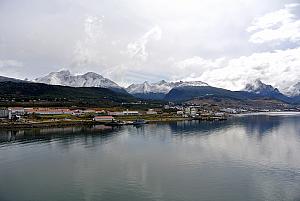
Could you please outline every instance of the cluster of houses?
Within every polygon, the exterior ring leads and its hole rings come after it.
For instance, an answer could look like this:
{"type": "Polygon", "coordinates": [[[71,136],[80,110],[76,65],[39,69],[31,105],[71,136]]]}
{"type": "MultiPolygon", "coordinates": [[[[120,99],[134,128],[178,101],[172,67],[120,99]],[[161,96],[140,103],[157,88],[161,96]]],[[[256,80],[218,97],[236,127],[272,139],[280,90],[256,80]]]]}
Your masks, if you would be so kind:
{"type": "Polygon", "coordinates": [[[189,117],[196,118],[202,116],[200,117],[211,116],[216,116],[221,117],[226,115],[226,113],[225,112],[209,110],[203,110],[201,107],[197,106],[185,106],[187,107],[183,107],[181,110],[177,110],[177,115],[180,115],[184,117],[189,117]]]}
{"type": "Polygon", "coordinates": [[[25,115],[29,115],[33,114],[40,115],[62,115],[64,114],[75,115],[77,116],[91,113],[96,114],[104,113],[106,111],[102,110],[98,110],[100,111],[94,110],[73,110],[66,108],[34,108],[14,107],[10,107],[8,108],[0,108],[0,118],[7,118],[11,120],[12,119],[18,119],[25,115]]]}
{"type": "Polygon", "coordinates": [[[205,107],[197,105],[187,106],[173,105],[175,106],[166,105],[165,104],[164,109],[171,109],[177,111],[177,115],[180,115],[184,117],[192,117],[194,118],[200,116],[215,116],[219,117],[224,116],[228,114],[236,114],[248,112],[248,111],[244,109],[228,108],[223,108],[215,107],[215,108],[211,106],[209,107],[205,107]]]}
{"type": "MultiPolygon", "coordinates": [[[[34,108],[14,107],[11,107],[7,108],[0,108],[0,118],[12,120],[13,119],[19,119],[23,116],[26,115],[30,115],[34,114],[39,115],[65,115],[63,114],[78,116],[89,114],[93,115],[95,118],[93,119],[97,121],[100,120],[113,120],[113,116],[117,116],[136,115],[140,115],[142,114],[138,111],[132,111],[128,110],[116,112],[112,112],[103,110],[88,109],[84,110],[77,109],[61,108],[34,108]]],[[[153,115],[158,113],[154,110],[150,108],[149,110],[144,113],[147,114],[151,114],[153,115]]]]}
{"type": "Polygon", "coordinates": [[[91,115],[94,121],[113,121],[115,117],[120,116],[124,116],[131,115],[135,116],[140,115],[150,115],[165,114],[170,114],[183,117],[192,118],[210,116],[222,117],[228,114],[235,114],[243,112],[247,112],[247,110],[241,110],[230,108],[204,108],[200,106],[193,106],[171,105],[166,105],[161,109],[156,110],[152,109],[148,109],[147,111],[133,111],[129,110],[119,111],[109,111],[93,109],[87,109],[83,110],[79,109],[61,108],[30,108],[18,107],[0,108],[0,118],[5,119],[14,120],[21,119],[22,116],[27,115],[65,115],[63,114],[70,115],[78,116],[87,115],[91,115]]]}

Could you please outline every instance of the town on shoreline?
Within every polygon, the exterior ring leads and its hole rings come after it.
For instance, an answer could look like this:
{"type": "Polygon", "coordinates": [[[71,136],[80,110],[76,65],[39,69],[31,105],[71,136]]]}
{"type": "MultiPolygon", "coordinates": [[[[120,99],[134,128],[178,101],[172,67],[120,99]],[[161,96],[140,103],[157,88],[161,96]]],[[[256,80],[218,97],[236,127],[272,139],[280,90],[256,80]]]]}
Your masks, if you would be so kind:
{"type": "Polygon", "coordinates": [[[149,108],[127,109],[123,107],[100,108],[86,107],[82,108],[74,107],[8,107],[0,108],[0,128],[18,128],[53,127],[79,125],[89,125],[102,124],[114,126],[117,126],[133,124],[141,124],[155,122],[178,121],[188,120],[211,121],[222,121],[233,115],[258,112],[273,112],[292,111],[296,112],[300,111],[300,108],[289,108],[285,110],[279,109],[230,108],[220,107],[216,105],[177,105],[173,103],[169,103],[157,108],[149,108]]]}

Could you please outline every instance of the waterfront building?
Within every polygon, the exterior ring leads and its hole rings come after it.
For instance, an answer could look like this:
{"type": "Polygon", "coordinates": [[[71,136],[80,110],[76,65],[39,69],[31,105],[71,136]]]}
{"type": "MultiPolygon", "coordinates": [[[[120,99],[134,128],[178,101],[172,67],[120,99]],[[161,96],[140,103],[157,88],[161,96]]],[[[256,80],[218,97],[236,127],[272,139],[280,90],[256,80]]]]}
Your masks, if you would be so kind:
{"type": "Polygon", "coordinates": [[[123,111],[123,115],[139,115],[139,112],[137,111],[133,111],[125,110],[127,111],[123,111]]]}
{"type": "Polygon", "coordinates": [[[114,121],[114,117],[112,116],[97,116],[93,118],[94,121],[101,122],[109,122],[114,121]]]}
{"type": "Polygon", "coordinates": [[[153,109],[148,109],[148,112],[147,110],[146,114],[151,115],[156,115],[158,113],[153,109]]]}
{"type": "Polygon", "coordinates": [[[4,108],[0,108],[0,118],[8,118],[9,114],[9,113],[8,109],[4,108]]]}
{"type": "Polygon", "coordinates": [[[183,115],[184,113],[184,111],[179,110],[181,111],[177,111],[177,115],[183,115]]]}
{"type": "Polygon", "coordinates": [[[123,112],[112,112],[108,111],[108,113],[107,111],[108,115],[113,116],[122,116],[123,114],[123,112]]]}
{"type": "Polygon", "coordinates": [[[237,112],[237,110],[232,108],[224,108],[219,111],[229,113],[233,114],[236,114],[237,112]]]}
{"type": "Polygon", "coordinates": [[[15,115],[20,115],[20,116],[25,114],[25,110],[24,107],[10,107],[8,108],[9,112],[10,112],[15,115]]]}

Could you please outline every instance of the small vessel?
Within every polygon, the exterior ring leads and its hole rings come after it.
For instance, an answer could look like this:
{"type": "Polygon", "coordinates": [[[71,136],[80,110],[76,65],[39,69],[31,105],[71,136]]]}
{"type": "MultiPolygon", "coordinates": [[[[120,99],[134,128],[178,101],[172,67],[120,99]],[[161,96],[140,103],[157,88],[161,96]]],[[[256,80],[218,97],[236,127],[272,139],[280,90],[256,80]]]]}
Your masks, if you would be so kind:
{"type": "Polygon", "coordinates": [[[138,119],[136,120],[131,124],[136,125],[143,125],[147,123],[145,120],[141,119],[138,119]]]}

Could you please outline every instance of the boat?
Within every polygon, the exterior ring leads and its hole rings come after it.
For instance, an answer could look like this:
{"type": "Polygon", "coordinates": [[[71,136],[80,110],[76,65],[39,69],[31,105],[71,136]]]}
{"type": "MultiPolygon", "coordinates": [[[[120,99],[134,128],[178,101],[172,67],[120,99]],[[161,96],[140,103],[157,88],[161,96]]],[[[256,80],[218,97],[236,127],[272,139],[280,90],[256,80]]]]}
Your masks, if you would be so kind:
{"type": "Polygon", "coordinates": [[[136,125],[143,125],[147,123],[145,120],[141,119],[138,119],[136,120],[131,124],[136,125]]]}

